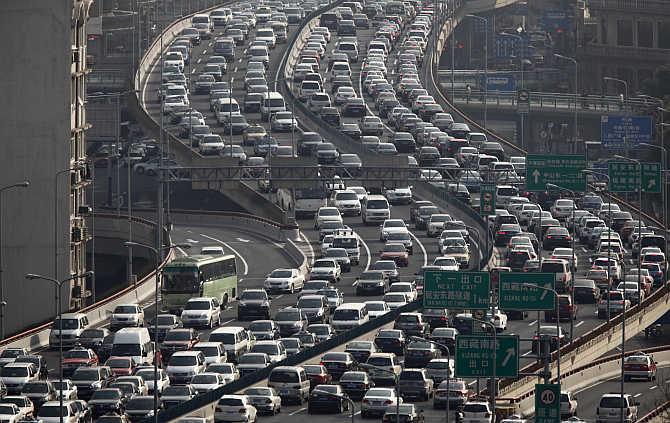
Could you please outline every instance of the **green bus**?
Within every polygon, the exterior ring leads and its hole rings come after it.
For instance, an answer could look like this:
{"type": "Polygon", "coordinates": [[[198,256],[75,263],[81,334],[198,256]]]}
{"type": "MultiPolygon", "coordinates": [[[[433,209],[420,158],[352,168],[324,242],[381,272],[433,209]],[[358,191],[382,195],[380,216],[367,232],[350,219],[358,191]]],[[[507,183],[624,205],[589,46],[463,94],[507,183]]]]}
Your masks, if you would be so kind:
{"type": "Polygon", "coordinates": [[[229,302],[234,300],[237,296],[238,280],[236,264],[236,259],[234,255],[215,256],[195,255],[175,259],[164,267],[162,273],[162,282],[161,291],[163,308],[174,313],[179,313],[190,298],[197,297],[214,297],[218,299],[223,307],[229,302]]]}

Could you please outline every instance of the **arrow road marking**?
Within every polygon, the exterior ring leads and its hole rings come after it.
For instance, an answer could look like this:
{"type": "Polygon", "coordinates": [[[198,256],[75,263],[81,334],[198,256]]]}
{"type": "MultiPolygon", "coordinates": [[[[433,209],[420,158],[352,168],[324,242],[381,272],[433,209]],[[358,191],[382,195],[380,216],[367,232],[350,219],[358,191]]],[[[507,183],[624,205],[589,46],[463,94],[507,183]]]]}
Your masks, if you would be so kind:
{"type": "Polygon", "coordinates": [[[537,169],[535,169],[532,173],[533,178],[534,176],[534,183],[537,184],[539,183],[539,178],[541,174],[541,172],[537,169]]]}
{"type": "Polygon", "coordinates": [[[502,367],[506,366],[510,359],[515,356],[515,350],[514,348],[510,348],[506,350],[506,352],[507,354],[501,363],[502,367]]]}

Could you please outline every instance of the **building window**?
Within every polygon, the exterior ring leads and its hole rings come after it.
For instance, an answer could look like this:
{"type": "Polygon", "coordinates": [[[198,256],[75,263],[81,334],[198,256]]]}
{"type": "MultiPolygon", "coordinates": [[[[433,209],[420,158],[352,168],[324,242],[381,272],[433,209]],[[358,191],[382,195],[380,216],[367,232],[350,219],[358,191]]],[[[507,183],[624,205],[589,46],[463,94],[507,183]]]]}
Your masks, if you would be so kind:
{"type": "Polygon", "coordinates": [[[670,49],[670,21],[662,21],[658,23],[658,29],[657,33],[658,35],[658,48],[666,49],[670,49]]]}
{"type": "Polygon", "coordinates": [[[633,35],[632,20],[617,20],[617,46],[633,46],[633,35]]]}
{"type": "Polygon", "coordinates": [[[653,26],[651,22],[645,21],[641,21],[637,23],[637,29],[638,47],[653,48],[653,26]]]}

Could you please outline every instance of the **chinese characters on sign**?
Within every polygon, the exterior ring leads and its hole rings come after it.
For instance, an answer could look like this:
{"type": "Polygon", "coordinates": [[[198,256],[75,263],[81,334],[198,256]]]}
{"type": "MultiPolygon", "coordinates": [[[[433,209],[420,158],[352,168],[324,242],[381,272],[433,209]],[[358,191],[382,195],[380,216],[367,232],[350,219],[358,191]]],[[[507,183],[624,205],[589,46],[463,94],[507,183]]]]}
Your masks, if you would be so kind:
{"type": "Polygon", "coordinates": [[[641,186],[642,192],[651,193],[660,193],[661,187],[661,174],[660,163],[641,163],[642,167],[642,174],[640,180],[640,170],[637,163],[633,162],[623,162],[625,161],[616,162],[610,161],[608,164],[609,188],[610,192],[637,192],[641,186]]]}
{"type": "Polygon", "coordinates": [[[555,301],[554,294],[548,290],[524,286],[524,284],[530,284],[539,286],[550,289],[554,289],[555,277],[554,273],[540,273],[500,272],[500,290],[499,307],[506,310],[553,310],[555,307],[555,301]]]}
{"type": "Polygon", "coordinates": [[[456,365],[455,372],[457,377],[493,377],[495,373],[495,377],[516,377],[518,373],[519,356],[518,351],[518,337],[501,335],[496,338],[494,344],[494,338],[488,335],[478,336],[471,336],[459,335],[456,339],[456,365]],[[494,370],[494,354],[495,356],[495,372],[494,370]]]}
{"type": "Polygon", "coordinates": [[[649,116],[613,116],[603,115],[601,118],[601,141],[604,147],[614,150],[624,150],[627,142],[629,148],[634,148],[640,143],[653,143],[652,130],[652,118],[649,116]]]}
{"type": "Polygon", "coordinates": [[[490,306],[490,278],[488,272],[433,271],[426,271],[424,278],[424,287],[423,306],[429,308],[473,309],[488,309],[490,306]]]}
{"type": "Polygon", "coordinates": [[[529,154],[527,157],[526,174],[526,185],[528,191],[539,191],[544,192],[548,183],[554,184],[562,188],[577,192],[582,192],[586,190],[586,181],[585,176],[582,171],[587,168],[584,155],[533,155],[529,154]]]}
{"type": "Polygon", "coordinates": [[[560,384],[536,384],[535,393],[535,423],[554,423],[560,420],[560,384]]]}

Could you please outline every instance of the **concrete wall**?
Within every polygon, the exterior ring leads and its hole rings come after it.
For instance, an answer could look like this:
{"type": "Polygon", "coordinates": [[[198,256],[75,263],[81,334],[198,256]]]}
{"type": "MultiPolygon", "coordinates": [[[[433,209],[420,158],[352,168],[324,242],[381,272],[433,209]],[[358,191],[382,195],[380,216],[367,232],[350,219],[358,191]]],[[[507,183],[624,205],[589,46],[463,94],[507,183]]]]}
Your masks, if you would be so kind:
{"type": "MultiPolygon", "coordinates": [[[[30,180],[30,187],[8,190],[3,193],[1,209],[4,228],[0,245],[3,266],[4,296],[7,303],[5,325],[7,334],[48,319],[55,313],[54,290],[43,281],[26,281],[23,276],[28,272],[54,276],[54,179],[56,172],[69,167],[70,117],[70,33],[73,9],[71,0],[5,0],[0,3],[0,37],[3,41],[3,64],[0,68],[0,89],[3,94],[0,109],[3,121],[0,127],[0,188],[24,180],[30,180]]],[[[64,278],[68,268],[69,226],[68,176],[61,175],[57,189],[58,227],[59,270],[57,278],[64,278]]]]}

